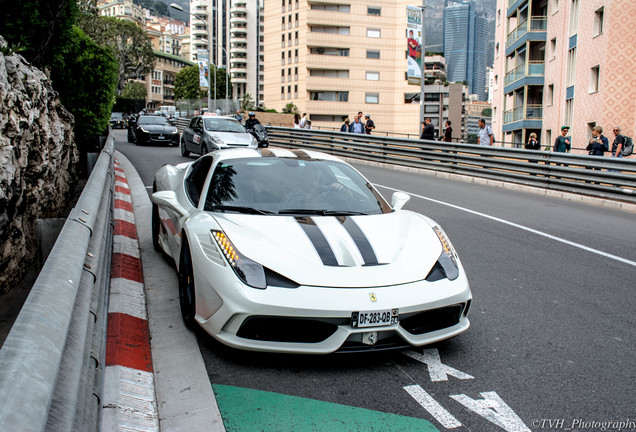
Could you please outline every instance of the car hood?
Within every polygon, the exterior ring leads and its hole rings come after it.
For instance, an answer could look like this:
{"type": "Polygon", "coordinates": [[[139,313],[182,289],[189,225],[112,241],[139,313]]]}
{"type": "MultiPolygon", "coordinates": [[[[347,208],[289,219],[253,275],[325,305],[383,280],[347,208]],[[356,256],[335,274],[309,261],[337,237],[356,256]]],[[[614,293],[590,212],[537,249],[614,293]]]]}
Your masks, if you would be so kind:
{"type": "Polygon", "coordinates": [[[208,134],[221,140],[227,145],[231,146],[234,145],[249,146],[252,141],[252,135],[248,133],[234,132],[223,132],[207,131],[208,134]]]}
{"type": "Polygon", "coordinates": [[[407,210],[378,215],[350,216],[314,216],[308,217],[247,215],[228,213],[214,213],[214,218],[241,254],[282,275],[302,285],[338,287],[361,287],[384,286],[407,283],[425,279],[442,252],[442,247],[428,220],[422,216],[407,210]]]}
{"type": "Polygon", "coordinates": [[[176,126],[168,125],[157,125],[150,124],[146,125],[138,125],[139,128],[142,128],[150,133],[161,133],[170,134],[175,132],[176,128],[176,126]]]}

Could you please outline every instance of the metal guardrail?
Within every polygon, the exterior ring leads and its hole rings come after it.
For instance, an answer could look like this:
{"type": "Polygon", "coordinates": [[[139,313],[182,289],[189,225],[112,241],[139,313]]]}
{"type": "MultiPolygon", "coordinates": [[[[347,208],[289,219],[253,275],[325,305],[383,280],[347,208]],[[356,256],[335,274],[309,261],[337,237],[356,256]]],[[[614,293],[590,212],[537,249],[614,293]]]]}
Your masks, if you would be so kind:
{"type": "Polygon", "coordinates": [[[636,160],[561,153],[456,143],[450,143],[369,135],[359,135],[347,133],[276,127],[269,126],[270,145],[281,147],[307,149],[333,154],[337,156],[484,178],[595,197],[636,203],[636,160]]]}
{"type": "Polygon", "coordinates": [[[18,317],[0,350],[0,431],[81,431],[98,430],[101,413],[102,376],[105,358],[108,294],[112,249],[112,240],[114,139],[110,136],[77,203],[68,218],[18,317]]]}

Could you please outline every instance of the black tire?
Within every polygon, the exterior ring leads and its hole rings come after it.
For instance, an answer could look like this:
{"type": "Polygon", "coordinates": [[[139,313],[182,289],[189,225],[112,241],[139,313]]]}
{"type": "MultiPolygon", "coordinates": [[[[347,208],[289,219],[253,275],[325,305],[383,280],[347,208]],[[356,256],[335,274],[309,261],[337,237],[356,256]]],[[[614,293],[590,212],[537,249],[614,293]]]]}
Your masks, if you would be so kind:
{"type": "Polygon", "coordinates": [[[183,135],[181,136],[180,145],[180,151],[182,156],[184,157],[188,157],[190,154],[190,152],[186,149],[185,144],[185,140],[183,135]]]}
{"type": "Polygon", "coordinates": [[[195,285],[192,262],[188,243],[184,233],[180,259],[179,273],[178,277],[179,281],[179,299],[182,318],[185,324],[189,329],[194,330],[196,327],[195,313],[196,315],[195,285]]]}

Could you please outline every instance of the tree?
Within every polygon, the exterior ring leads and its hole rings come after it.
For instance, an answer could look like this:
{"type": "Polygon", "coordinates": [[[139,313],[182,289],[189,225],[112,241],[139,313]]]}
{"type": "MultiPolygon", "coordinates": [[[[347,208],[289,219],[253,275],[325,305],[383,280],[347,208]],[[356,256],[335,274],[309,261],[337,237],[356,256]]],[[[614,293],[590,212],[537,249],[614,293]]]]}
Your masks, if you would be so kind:
{"type": "Polygon", "coordinates": [[[481,112],[482,116],[485,117],[490,118],[492,115],[492,108],[484,108],[481,112]]]}
{"type": "MultiPolygon", "coordinates": [[[[217,99],[222,99],[226,98],[226,89],[227,87],[229,94],[227,96],[229,98],[233,95],[231,94],[232,90],[232,85],[225,68],[215,68],[216,76],[216,86],[217,92],[216,90],[217,99]],[[228,79],[228,83],[226,87],[226,79],[228,79]]],[[[214,85],[214,82],[211,83],[214,85]]]]}
{"type": "Polygon", "coordinates": [[[2,9],[3,21],[1,31],[2,35],[7,41],[10,48],[15,49],[38,68],[43,68],[52,64],[54,59],[69,41],[72,36],[72,27],[78,13],[77,0],[60,0],[56,1],[34,0],[24,0],[20,1],[9,1],[3,2],[2,9]]]}
{"type": "Polygon", "coordinates": [[[176,100],[200,99],[208,93],[201,91],[198,66],[194,65],[184,68],[176,74],[174,85],[174,96],[176,100]]]}
{"type": "Polygon", "coordinates": [[[250,94],[248,93],[244,95],[244,96],[241,100],[240,104],[242,112],[243,111],[252,111],[254,108],[254,102],[250,94]]]}
{"type": "Polygon", "coordinates": [[[286,104],[282,111],[284,113],[289,113],[287,114],[294,113],[298,113],[298,109],[296,105],[290,102],[291,103],[286,104]]]}
{"type": "Polygon", "coordinates": [[[100,16],[94,19],[82,20],[83,30],[100,45],[108,47],[112,50],[119,64],[119,79],[117,87],[117,94],[121,94],[126,84],[129,80],[138,78],[149,73],[154,69],[155,59],[151,44],[146,32],[133,22],[110,17],[100,16]]]}
{"type": "Polygon", "coordinates": [[[129,81],[125,86],[121,94],[122,98],[129,99],[141,99],[145,100],[147,96],[147,89],[144,83],[137,81],[129,81]]]}
{"type": "Polygon", "coordinates": [[[99,46],[78,27],[73,27],[72,42],[61,51],[55,63],[52,67],[51,77],[54,88],[59,91],[61,102],[75,116],[75,140],[81,152],[93,151],[98,143],[95,139],[107,129],[111,110],[115,100],[115,94],[117,82],[117,62],[110,49],[99,46]]]}

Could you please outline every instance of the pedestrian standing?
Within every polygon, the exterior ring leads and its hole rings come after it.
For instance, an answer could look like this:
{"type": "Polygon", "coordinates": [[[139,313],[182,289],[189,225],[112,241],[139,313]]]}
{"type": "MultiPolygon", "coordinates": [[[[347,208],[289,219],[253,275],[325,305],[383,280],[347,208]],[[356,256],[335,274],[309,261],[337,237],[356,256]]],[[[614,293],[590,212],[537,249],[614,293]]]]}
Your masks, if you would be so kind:
{"type": "Polygon", "coordinates": [[[569,126],[561,126],[561,135],[556,138],[553,148],[553,152],[561,152],[566,153],[570,151],[571,147],[571,141],[569,136],[567,136],[569,130],[569,126]]]}
{"type": "Polygon", "coordinates": [[[354,133],[360,134],[364,134],[365,133],[364,129],[364,125],[360,122],[360,120],[358,116],[354,116],[354,121],[350,126],[349,132],[354,133]]]}
{"type": "Polygon", "coordinates": [[[525,145],[525,149],[530,150],[539,150],[540,148],[540,144],[537,138],[537,134],[534,132],[532,132],[529,137],[528,141],[525,145]]]}
{"type": "Polygon", "coordinates": [[[373,121],[371,120],[369,115],[367,113],[364,118],[365,118],[365,133],[367,134],[371,134],[372,130],[375,129],[375,125],[373,121]]]}
{"type": "Polygon", "coordinates": [[[300,128],[300,116],[297,112],[295,115],[294,113],[293,128],[300,128]]]}
{"type": "Polygon", "coordinates": [[[301,128],[305,128],[306,123],[307,119],[307,114],[305,113],[303,113],[299,123],[299,127],[301,128]]]}
{"type": "Polygon", "coordinates": [[[350,125],[350,121],[349,118],[346,118],[344,121],[343,125],[341,127],[340,132],[349,132],[350,125]]]}
{"type": "Polygon", "coordinates": [[[445,128],[444,135],[442,139],[442,141],[447,142],[452,142],[452,131],[451,122],[452,121],[448,120],[445,123],[445,128]]]}
{"type": "Polygon", "coordinates": [[[615,136],[612,146],[612,157],[623,158],[623,150],[625,142],[625,139],[621,132],[620,126],[616,126],[612,129],[615,136]]]}
{"type": "Polygon", "coordinates": [[[422,130],[422,132],[420,138],[420,139],[425,140],[434,140],[435,131],[435,127],[432,123],[430,117],[426,117],[423,123],[422,130]]]}
{"type": "Polygon", "coordinates": [[[478,135],[479,139],[479,146],[492,146],[494,142],[494,135],[490,126],[487,126],[484,119],[481,119],[478,121],[479,129],[478,135]]]}
{"type": "Polygon", "coordinates": [[[237,109],[236,114],[234,117],[239,123],[242,122],[243,119],[242,114],[241,116],[239,109],[238,111],[237,109]]]}
{"type": "Polygon", "coordinates": [[[609,142],[606,136],[602,136],[603,128],[597,124],[592,130],[593,136],[590,140],[586,148],[589,152],[589,155],[600,156],[604,156],[604,152],[609,150],[609,142]]]}

